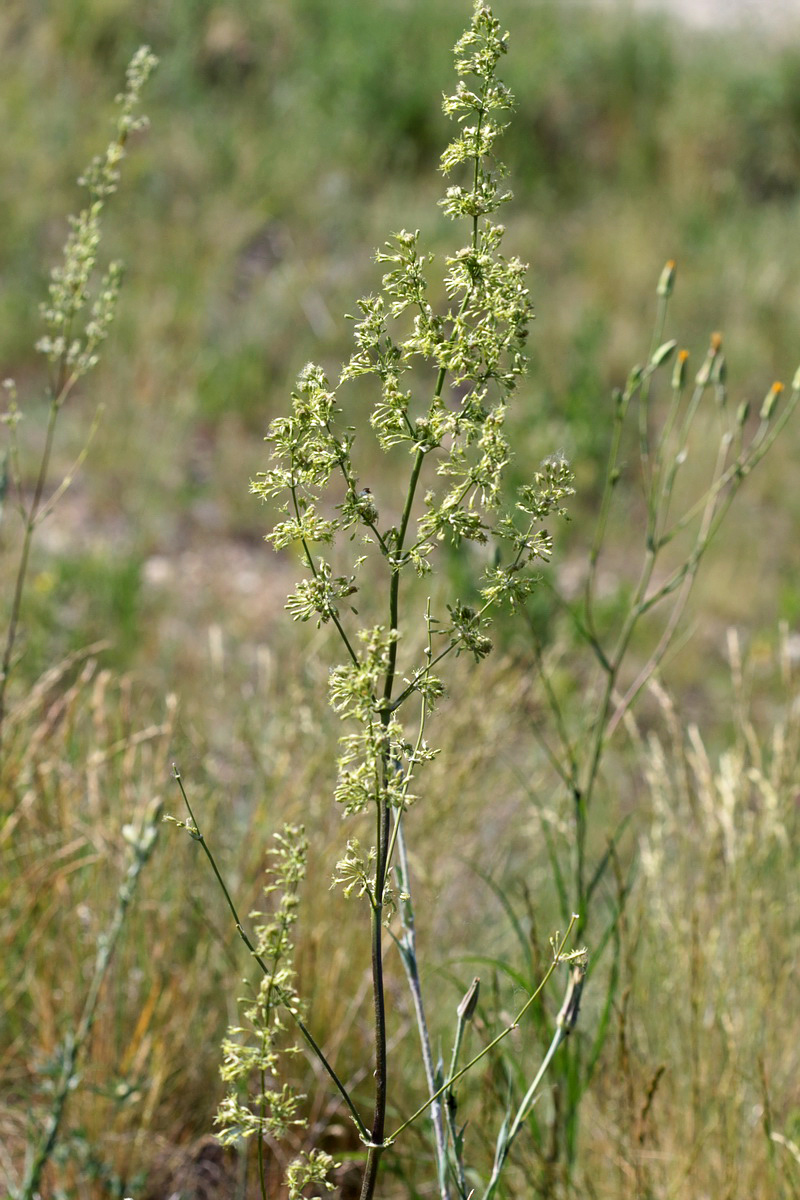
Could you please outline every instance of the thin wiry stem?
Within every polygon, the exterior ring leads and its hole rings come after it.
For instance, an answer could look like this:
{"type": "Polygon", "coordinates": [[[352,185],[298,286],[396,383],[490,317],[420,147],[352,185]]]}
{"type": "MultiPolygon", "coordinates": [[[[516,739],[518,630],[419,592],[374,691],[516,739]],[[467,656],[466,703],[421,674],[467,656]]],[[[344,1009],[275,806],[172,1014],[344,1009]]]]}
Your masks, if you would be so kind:
{"type": "MultiPolygon", "coordinates": [[[[354,663],[358,663],[358,658],[336,613],[330,612],[330,616],[351,659],[354,663]]],[[[315,578],[319,575],[314,560],[306,539],[302,537],[301,541],[306,562],[312,574],[315,578]]],[[[296,518],[300,522],[300,510],[296,486],[290,488],[291,496],[296,518]]]]}
{"type": "MultiPolygon", "coordinates": [[[[370,1200],[374,1194],[383,1146],[388,1088],[388,1065],[386,1039],[386,1013],[383,974],[383,958],[382,935],[384,896],[389,860],[390,825],[389,776],[393,769],[389,747],[387,743],[382,750],[382,783],[376,807],[376,854],[374,901],[371,908],[371,924],[373,999],[375,1022],[375,1100],[371,1139],[362,1185],[361,1200],[370,1200]]],[[[400,572],[402,568],[403,548],[425,455],[423,449],[418,449],[413,464],[401,520],[393,550],[389,600],[389,629],[396,632],[399,627],[400,572]]],[[[397,641],[395,637],[390,644],[382,698],[381,721],[387,730],[391,717],[391,704],[397,665],[397,641]]],[[[442,368],[439,372],[437,388],[440,393],[446,374],[442,368]]]]}
{"type": "MultiPolygon", "coordinates": [[[[44,506],[43,497],[52,456],[57,419],[77,380],[76,374],[68,371],[67,350],[65,349],[58,366],[56,381],[52,388],[44,445],[31,501],[27,509],[21,499],[21,511],[23,518],[23,539],[16,575],[11,609],[0,673],[0,755],[2,751],[2,742],[6,712],[6,694],[18,632],[23,599],[35,530],[43,517],[49,512],[58,496],[65,490],[72,473],[63,481],[55,496],[44,506]]],[[[90,441],[96,427],[96,419],[88,436],[90,441]]],[[[81,464],[88,443],[76,466],[81,464]]],[[[71,333],[68,329],[66,341],[70,341],[71,333]]]]}
{"type": "MultiPolygon", "coordinates": [[[[2,741],[6,711],[6,693],[18,631],[19,622],[32,545],[52,453],[56,424],[63,400],[65,390],[63,381],[61,387],[54,392],[50,405],[44,446],[32,499],[25,518],[22,546],[16,576],[8,628],[0,673],[0,755],[2,752],[2,741]]],[[[66,363],[62,362],[61,371],[63,377],[66,363]]]]}
{"type": "Polygon", "coordinates": [[[558,1049],[574,1027],[577,1021],[580,1000],[586,969],[582,963],[572,968],[564,1000],[556,1022],[556,1028],[549,1047],[537,1072],[517,1110],[514,1119],[508,1129],[504,1130],[499,1140],[491,1178],[482,1200],[491,1200],[495,1193],[504,1166],[513,1143],[536,1098],[541,1083],[558,1049]]]}
{"type": "MultiPolygon", "coordinates": [[[[396,940],[412,997],[419,1036],[424,1070],[429,1092],[434,1092],[436,1088],[436,1075],[428,1025],[425,1012],[416,947],[415,919],[405,841],[402,832],[402,815],[398,815],[396,826],[399,858],[398,871],[398,886],[403,894],[398,907],[403,929],[403,937],[396,940]]],[[[447,1185],[447,1149],[441,1104],[438,1099],[431,1104],[431,1112],[437,1159],[440,1200],[449,1200],[449,1191],[447,1185]]]]}

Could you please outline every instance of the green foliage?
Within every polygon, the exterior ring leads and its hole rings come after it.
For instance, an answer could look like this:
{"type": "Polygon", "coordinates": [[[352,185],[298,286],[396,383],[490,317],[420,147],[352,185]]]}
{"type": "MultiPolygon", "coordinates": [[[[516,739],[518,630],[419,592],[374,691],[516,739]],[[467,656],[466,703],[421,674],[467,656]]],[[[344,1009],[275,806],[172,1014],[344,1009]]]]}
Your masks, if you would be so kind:
{"type": "Polygon", "coordinates": [[[136,559],[110,557],[107,553],[92,552],[73,556],[53,556],[46,566],[32,577],[26,604],[25,666],[28,674],[44,668],[56,657],[79,651],[98,637],[98,631],[114,629],[114,642],[108,649],[108,664],[124,668],[134,660],[143,635],[144,620],[141,572],[141,563],[136,559]]]}

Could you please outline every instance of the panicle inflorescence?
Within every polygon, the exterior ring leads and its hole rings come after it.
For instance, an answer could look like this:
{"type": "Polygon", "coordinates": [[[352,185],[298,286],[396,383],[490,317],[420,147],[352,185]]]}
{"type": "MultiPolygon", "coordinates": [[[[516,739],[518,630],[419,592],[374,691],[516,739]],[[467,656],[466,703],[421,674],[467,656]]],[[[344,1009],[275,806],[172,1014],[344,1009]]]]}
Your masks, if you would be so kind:
{"type": "Polygon", "coordinates": [[[250,914],[256,919],[254,953],[263,969],[257,990],[241,1002],[246,1024],[231,1026],[223,1043],[222,1077],[229,1088],[218,1112],[216,1122],[220,1129],[219,1138],[225,1145],[253,1135],[283,1137],[291,1126],[303,1123],[300,1109],[303,1098],[285,1083],[280,1083],[282,1056],[296,1048],[286,1044],[283,1009],[295,1010],[299,1004],[294,985],[292,927],[296,921],[297,893],[305,873],[307,842],[303,829],[287,825],[281,833],[276,835],[271,874],[264,891],[278,896],[277,907],[268,919],[261,913],[250,914]]]}
{"type": "MultiPolygon", "coordinates": [[[[271,914],[253,913],[255,938],[253,952],[262,972],[257,989],[241,1002],[245,1024],[232,1026],[224,1040],[221,1075],[228,1088],[216,1117],[221,1143],[230,1144],[255,1136],[261,1143],[265,1137],[283,1139],[292,1127],[304,1126],[303,1095],[282,1078],[287,1055],[297,1054],[299,1047],[288,1036],[283,1012],[299,1015],[301,1007],[294,980],[292,929],[297,919],[298,891],[305,877],[308,845],[303,827],[287,825],[275,836],[270,875],[264,889],[265,896],[275,896],[278,900],[271,914]]],[[[299,1197],[306,1183],[317,1182],[328,1188],[327,1175],[335,1164],[329,1155],[316,1151],[301,1155],[288,1169],[289,1196],[299,1197]]]]}
{"type": "Polygon", "coordinates": [[[102,155],[95,157],[78,180],[89,192],[89,203],[78,215],[69,217],[70,231],[64,246],[62,261],[51,273],[48,301],[40,307],[47,332],[37,343],[37,348],[62,374],[56,385],[60,391],[69,380],[75,382],[97,364],[99,347],[106,337],[114,316],[122,269],[120,263],[112,261],[96,285],[92,286],[101,238],[101,218],[107,199],[117,190],[126,144],[131,133],[146,126],[147,118],[137,113],[141,92],[158,59],[144,45],[136,52],[127,70],[127,88],[116,99],[120,109],[116,122],[116,134],[102,155]]]}
{"type": "MultiPolygon", "coordinates": [[[[292,396],[291,414],[273,421],[269,433],[273,462],[251,485],[264,499],[279,501],[279,519],[267,538],[276,549],[298,547],[306,570],[286,604],[294,619],[335,624],[347,650],[347,660],[330,673],[330,703],[352,726],[342,738],[336,797],[348,814],[377,805],[402,813],[412,801],[411,783],[420,765],[434,754],[423,735],[424,720],[445,688],[433,668],[446,654],[468,652],[478,661],[490,651],[490,614],[501,602],[520,603],[535,584],[531,568],[551,555],[552,543],[543,523],[551,515],[563,515],[563,502],[572,491],[570,470],[562,456],[547,460],[509,508],[504,480],[511,456],[506,433],[507,410],[526,367],[526,342],[533,311],[523,261],[501,253],[505,229],[491,217],[511,195],[501,184],[507,172],[495,153],[514,99],[495,73],[507,39],[487,5],[477,1],[469,29],[455,47],[457,90],[443,101],[459,130],[441,158],[441,169],[454,178],[441,203],[448,216],[466,221],[464,244],[446,258],[443,271],[444,305],[436,311],[429,298],[433,256],[420,249],[420,231],[399,230],[375,256],[383,272],[379,291],[361,298],[353,323],[353,351],[335,383],[314,363],[304,367],[292,396]],[[400,576],[408,569],[422,576],[433,570],[436,548],[443,542],[496,546],[494,559],[475,588],[477,603],[454,598],[441,620],[429,617],[424,661],[400,666],[401,655],[410,657],[414,638],[402,640],[398,601],[400,576]],[[347,421],[344,393],[351,380],[374,377],[375,393],[369,422],[381,451],[407,451],[410,463],[405,500],[379,501],[360,481],[355,430],[347,421]],[[350,631],[352,601],[365,579],[364,562],[380,559],[390,587],[389,622],[350,631]],[[421,726],[416,738],[407,734],[399,709],[414,695],[422,709],[421,726]],[[365,548],[342,570],[336,558],[343,536],[365,548]],[[393,514],[394,522],[381,523],[380,510],[393,514]]],[[[338,874],[344,887],[381,902],[374,885],[374,860],[369,851],[355,853],[352,844],[338,874]]]]}

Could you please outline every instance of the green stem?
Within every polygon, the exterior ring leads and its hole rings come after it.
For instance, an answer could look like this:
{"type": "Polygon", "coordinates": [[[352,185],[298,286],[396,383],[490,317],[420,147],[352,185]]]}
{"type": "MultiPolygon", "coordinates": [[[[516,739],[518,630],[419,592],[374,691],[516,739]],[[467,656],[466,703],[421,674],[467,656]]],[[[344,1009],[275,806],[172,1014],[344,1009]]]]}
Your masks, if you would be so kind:
{"type": "MultiPolygon", "coordinates": [[[[648,508],[650,508],[652,493],[648,476],[650,471],[650,453],[648,423],[649,397],[652,374],[647,373],[642,381],[639,400],[639,431],[640,457],[643,480],[648,498],[648,508]]],[[[655,352],[662,341],[669,302],[669,296],[659,296],[658,309],[648,359],[649,364],[655,352]]]]}
{"type": "Polygon", "coordinates": [[[640,616],[640,607],[649,586],[656,560],[656,549],[648,544],[638,584],[613,651],[609,658],[589,745],[587,765],[583,778],[574,789],[576,832],[575,843],[576,865],[575,877],[576,895],[576,908],[580,915],[577,931],[579,939],[585,928],[588,917],[585,901],[585,863],[588,808],[591,803],[608,734],[607,725],[620,667],[640,616]]]}
{"type": "MultiPolygon", "coordinates": [[[[267,1084],[265,1071],[262,1066],[260,1073],[259,1128],[257,1143],[257,1160],[259,1180],[259,1184],[262,1200],[268,1200],[266,1182],[265,1142],[263,1134],[266,1111],[265,1093],[267,1084]]],[[[266,1029],[263,1036],[266,1037],[266,1029]]]]}
{"type": "Polygon", "coordinates": [[[589,556],[589,568],[586,581],[584,597],[584,605],[587,635],[599,646],[599,640],[594,623],[594,589],[596,581],[598,563],[605,536],[612,498],[618,477],[618,459],[625,418],[632,393],[627,392],[623,395],[617,394],[611,447],[609,453],[602,497],[593,542],[589,556]]]}
{"type": "MultiPolygon", "coordinates": [[[[452,1145],[454,1168],[459,1196],[459,1200],[467,1200],[468,1194],[463,1158],[459,1152],[456,1122],[456,1099],[452,1090],[448,1090],[445,1097],[445,1106],[449,1134],[452,1145]]],[[[456,1074],[458,1061],[467,1019],[460,1005],[457,1015],[457,1024],[448,1075],[452,1079],[456,1074]]],[[[477,978],[473,981],[472,988],[476,990],[479,982],[477,978]]]]}
{"type": "MultiPolygon", "coordinates": [[[[382,937],[384,898],[388,866],[390,831],[389,791],[390,773],[394,770],[389,747],[385,745],[382,754],[382,777],[376,815],[376,860],[374,900],[371,910],[371,945],[375,1049],[375,1102],[370,1144],[362,1185],[361,1200],[373,1200],[381,1156],[383,1151],[388,1082],[388,1066],[386,1032],[386,1013],[383,968],[382,937]]],[[[392,568],[389,598],[389,629],[397,632],[399,625],[399,594],[404,545],[425,454],[420,447],[415,455],[402,516],[391,558],[392,568]]],[[[397,664],[397,638],[390,643],[380,720],[387,731],[392,711],[391,703],[397,664]]],[[[441,368],[437,383],[437,394],[442,390],[445,372],[441,368]]]]}
{"type": "MultiPolygon", "coordinates": [[[[715,518],[726,513],[733,499],[733,492],[726,497],[721,514],[716,512],[718,490],[713,484],[707,493],[705,509],[693,551],[680,569],[650,597],[643,599],[638,607],[637,619],[678,586],[680,590],[666,626],[655,649],[617,706],[607,725],[606,737],[611,736],[634,700],[659,664],[670,645],[689,598],[700,563],[718,524],[715,518]]],[[[715,480],[721,474],[726,449],[723,437],[718,452],[718,460],[714,475],[715,480]]]]}
{"type": "MultiPolygon", "coordinates": [[[[425,1014],[416,948],[416,934],[414,909],[410,889],[410,878],[405,843],[402,832],[402,815],[397,820],[399,861],[398,870],[398,886],[405,895],[397,907],[403,929],[403,937],[396,940],[413,1000],[425,1074],[430,1093],[436,1089],[436,1076],[428,1026],[425,1014]]],[[[440,1196],[440,1200],[450,1200],[447,1185],[447,1151],[441,1104],[436,1100],[432,1105],[431,1117],[434,1129],[440,1196]]]]}
{"type": "MultiPolygon", "coordinates": [[[[336,613],[331,611],[330,616],[352,661],[357,664],[358,658],[336,613]]],[[[315,579],[318,573],[315,563],[306,539],[302,537],[301,542],[308,567],[315,579]]],[[[295,515],[299,524],[300,518],[300,512],[295,485],[290,488],[295,515]]]]}
{"type": "MultiPolygon", "coordinates": [[[[459,635],[451,640],[445,648],[432,658],[429,652],[427,665],[418,672],[412,680],[393,702],[384,700],[383,711],[390,714],[399,708],[412,693],[417,690],[418,682],[427,676],[436,665],[461,645],[463,638],[459,635]]],[[[477,612],[476,619],[480,620],[496,601],[496,599],[489,598],[477,612]]],[[[509,569],[511,571],[516,570],[524,552],[524,546],[517,553],[509,569]]]]}
{"type": "Polygon", "coordinates": [[[51,401],[44,447],[32,500],[25,519],[23,541],[16,578],[5,646],[0,671],[0,753],[2,750],[2,741],[6,710],[6,690],[18,631],[19,621],[33,538],[51,458],[57,418],[67,389],[63,385],[55,391],[51,401]]]}

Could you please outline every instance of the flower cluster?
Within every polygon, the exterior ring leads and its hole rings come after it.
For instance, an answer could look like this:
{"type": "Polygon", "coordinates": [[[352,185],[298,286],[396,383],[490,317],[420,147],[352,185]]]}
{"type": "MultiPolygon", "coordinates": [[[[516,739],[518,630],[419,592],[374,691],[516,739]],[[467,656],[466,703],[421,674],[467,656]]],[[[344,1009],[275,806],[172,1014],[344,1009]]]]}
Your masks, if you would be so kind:
{"type": "MultiPolygon", "coordinates": [[[[277,551],[297,546],[306,571],[286,603],[293,618],[336,625],[347,659],[330,674],[330,703],[351,728],[343,736],[335,796],[349,815],[375,807],[396,819],[412,801],[411,783],[420,766],[435,754],[423,735],[425,720],[444,688],[433,668],[446,654],[468,652],[478,661],[491,651],[490,614],[500,603],[520,604],[535,584],[531,568],[551,557],[552,543],[544,521],[560,514],[573,486],[568,464],[559,456],[546,460],[509,506],[504,478],[511,455],[506,434],[507,409],[526,367],[525,346],[533,310],[522,261],[502,254],[504,228],[492,216],[509,197],[495,149],[514,99],[495,74],[507,42],[489,8],[477,0],[470,27],[454,48],[458,85],[443,107],[459,127],[441,159],[442,171],[455,178],[441,203],[450,218],[466,221],[466,243],[446,258],[439,288],[429,287],[434,257],[421,249],[419,231],[396,232],[375,257],[382,270],[381,290],[360,299],[353,323],[354,348],[335,383],[314,363],[304,367],[292,396],[291,414],[274,421],[268,433],[273,462],[252,484],[255,493],[279,504],[279,519],[267,538],[277,551]],[[433,571],[440,543],[495,545],[469,600],[452,596],[441,619],[428,615],[424,660],[411,662],[415,642],[400,612],[400,581],[406,570],[424,576],[433,571]],[[388,496],[391,480],[385,481],[379,500],[359,480],[357,432],[347,421],[346,386],[364,376],[375,381],[370,426],[381,451],[407,450],[409,468],[398,497],[388,496]],[[364,583],[367,562],[376,562],[387,588],[387,616],[382,623],[359,631],[351,600],[364,583]],[[410,735],[400,709],[416,696],[420,715],[418,732],[410,735]],[[357,538],[360,552],[343,566],[341,552],[357,538]],[[444,305],[437,312],[428,297],[443,285],[444,305]],[[380,510],[392,514],[394,521],[381,522],[380,510]]],[[[343,886],[381,906],[391,867],[385,823],[384,849],[348,850],[337,875],[343,886]]]]}
{"type": "Polygon", "coordinates": [[[142,89],[158,61],[147,46],[137,51],[127,69],[125,92],[117,97],[120,110],[116,123],[116,134],[103,155],[95,157],[78,181],[89,192],[89,203],[78,215],[69,217],[70,231],[64,246],[62,263],[51,271],[48,302],[41,309],[47,333],[37,342],[37,348],[62,374],[57,386],[60,391],[69,379],[73,383],[97,364],[99,346],[105,340],[114,317],[122,270],[120,262],[112,262],[94,287],[93,282],[101,238],[101,218],[106,201],[117,190],[126,144],[131,133],[146,126],[146,118],[136,114],[142,89]]]}
{"type": "MultiPolygon", "coordinates": [[[[216,1114],[220,1141],[227,1145],[256,1135],[260,1148],[265,1137],[284,1138],[291,1127],[305,1125],[302,1108],[305,1097],[281,1078],[284,1057],[299,1050],[287,1037],[283,1012],[300,1013],[300,1002],[294,985],[292,928],[296,920],[299,888],[306,874],[307,841],[303,828],[287,825],[275,838],[270,879],[264,888],[265,896],[275,895],[277,906],[267,918],[261,913],[249,914],[256,920],[254,953],[262,972],[258,989],[244,1004],[245,1024],[231,1027],[224,1041],[221,1074],[229,1089],[216,1114]]],[[[329,1154],[314,1150],[299,1156],[286,1171],[289,1196],[297,1200],[306,1185],[313,1182],[331,1188],[327,1175],[335,1165],[329,1154]]]]}

